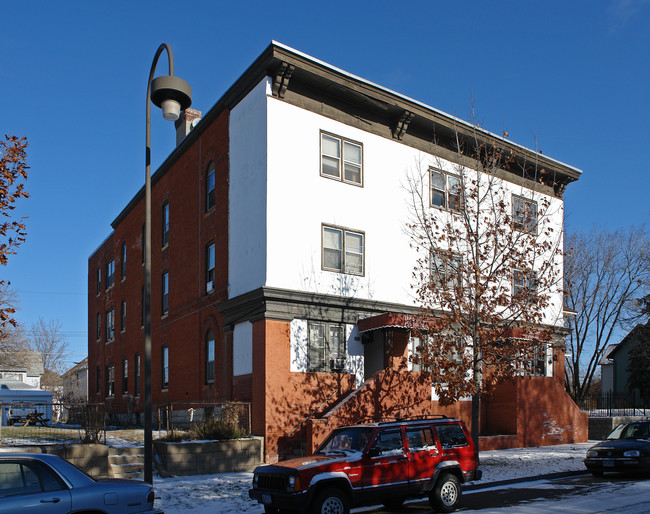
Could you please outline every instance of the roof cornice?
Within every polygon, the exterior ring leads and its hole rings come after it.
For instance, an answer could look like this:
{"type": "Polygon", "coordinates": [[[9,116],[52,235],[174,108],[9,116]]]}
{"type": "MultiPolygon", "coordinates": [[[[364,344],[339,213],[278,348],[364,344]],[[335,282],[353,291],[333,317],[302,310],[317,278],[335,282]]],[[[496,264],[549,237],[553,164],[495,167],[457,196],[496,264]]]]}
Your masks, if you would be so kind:
{"type": "MultiPolygon", "coordinates": [[[[377,133],[429,151],[440,133],[451,131],[509,151],[513,154],[522,156],[528,163],[552,173],[556,195],[560,197],[567,184],[578,179],[583,171],[579,169],[548,157],[418,101],[340,69],[280,43],[273,41],[242,74],[160,166],[152,176],[152,184],[156,183],[166,172],[202,134],[221,113],[234,107],[266,76],[273,78],[273,95],[277,98],[309,108],[309,103],[301,100],[310,95],[318,95],[319,101],[312,103],[317,106],[332,101],[347,106],[357,106],[371,117],[379,125],[385,125],[384,130],[377,133]]],[[[144,185],[111,224],[114,229],[144,196],[144,185]]],[[[454,152],[442,149],[444,158],[454,159],[454,152]]],[[[358,126],[367,130],[372,123],[366,122],[358,126]]],[[[353,113],[349,119],[363,118],[353,113]]],[[[333,116],[332,111],[320,113],[333,116]]]]}

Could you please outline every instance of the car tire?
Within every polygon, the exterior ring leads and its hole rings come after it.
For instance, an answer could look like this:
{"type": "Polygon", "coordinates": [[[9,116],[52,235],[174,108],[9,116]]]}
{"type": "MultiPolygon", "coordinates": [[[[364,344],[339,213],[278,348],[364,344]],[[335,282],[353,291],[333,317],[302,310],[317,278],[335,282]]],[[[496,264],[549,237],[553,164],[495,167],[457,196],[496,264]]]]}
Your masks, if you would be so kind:
{"type": "Polygon", "coordinates": [[[327,488],[318,493],[313,504],[312,511],[315,514],[349,514],[350,510],[349,500],[344,492],[339,489],[333,488],[327,488]]]}
{"type": "Polygon", "coordinates": [[[386,499],[382,502],[386,509],[390,511],[399,511],[404,502],[405,502],[406,498],[399,497],[395,497],[397,498],[386,499]]]}
{"type": "Polygon", "coordinates": [[[459,505],[462,492],[458,478],[452,474],[448,473],[443,473],[438,479],[429,497],[430,505],[438,512],[453,512],[459,505]]]}

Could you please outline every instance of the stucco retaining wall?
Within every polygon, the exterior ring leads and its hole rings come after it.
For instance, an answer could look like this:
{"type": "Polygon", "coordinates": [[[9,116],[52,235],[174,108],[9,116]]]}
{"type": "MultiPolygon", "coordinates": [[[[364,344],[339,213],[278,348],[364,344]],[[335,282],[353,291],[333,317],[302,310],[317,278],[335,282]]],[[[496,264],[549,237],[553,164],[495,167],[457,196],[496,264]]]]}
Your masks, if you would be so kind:
{"type": "Polygon", "coordinates": [[[609,433],[619,424],[623,422],[642,419],[646,419],[648,418],[640,417],[621,416],[619,417],[589,417],[588,426],[588,438],[591,440],[604,440],[609,433]]]}
{"type": "Polygon", "coordinates": [[[88,474],[94,477],[101,478],[109,476],[108,447],[100,444],[82,444],[77,445],[43,445],[21,446],[12,447],[10,453],[34,453],[53,454],[58,456],[78,467],[88,474]]]}
{"type": "Polygon", "coordinates": [[[243,439],[224,441],[191,441],[178,443],[154,442],[155,447],[169,475],[188,475],[246,471],[250,471],[263,462],[263,437],[253,437],[243,439]]]}

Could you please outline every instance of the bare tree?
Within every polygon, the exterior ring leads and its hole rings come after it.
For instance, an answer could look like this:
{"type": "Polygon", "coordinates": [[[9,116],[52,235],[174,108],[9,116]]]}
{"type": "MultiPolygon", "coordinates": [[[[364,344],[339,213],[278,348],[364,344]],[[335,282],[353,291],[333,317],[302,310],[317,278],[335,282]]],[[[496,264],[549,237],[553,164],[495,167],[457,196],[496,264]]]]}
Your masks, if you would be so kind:
{"type": "Polygon", "coordinates": [[[47,322],[41,317],[36,323],[32,324],[30,332],[30,348],[42,354],[44,371],[47,375],[49,373],[60,374],[65,371],[65,355],[68,347],[68,343],[61,332],[62,328],[61,322],[57,320],[47,322]]]}
{"type": "Polygon", "coordinates": [[[0,365],[10,366],[23,363],[23,356],[25,351],[29,349],[29,342],[25,333],[20,325],[8,325],[0,330],[0,365]]]}
{"type": "MultiPolygon", "coordinates": [[[[14,136],[5,136],[5,141],[0,141],[0,266],[6,265],[9,255],[15,254],[18,247],[25,241],[26,235],[24,218],[12,219],[12,212],[15,208],[14,203],[20,198],[25,198],[29,196],[24,189],[24,181],[27,177],[26,152],[27,142],[26,138],[18,138],[14,136]]],[[[8,325],[16,326],[14,318],[15,310],[14,306],[3,301],[7,297],[0,295],[0,332],[8,325]]],[[[5,291],[10,282],[0,278],[0,289],[5,291]]]]}
{"type": "MultiPolygon", "coordinates": [[[[0,322],[0,354],[10,353],[22,350],[28,345],[23,331],[19,324],[10,323],[8,320],[3,323],[0,322]]],[[[4,309],[7,314],[11,313],[15,313],[18,301],[17,295],[6,282],[4,285],[0,285],[0,308],[4,309]]]]}
{"type": "Polygon", "coordinates": [[[616,342],[621,329],[629,329],[631,321],[638,322],[648,315],[642,300],[650,293],[650,241],[644,227],[631,227],[626,230],[608,231],[602,228],[595,228],[588,233],[580,232],[569,234],[566,239],[565,276],[566,304],[578,313],[569,320],[572,331],[568,339],[566,364],[567,372],[566,390],[578,401],[588,394],[599,363],[609,345],[616,342]]]}
{"type": "Polygon", "coordinates": [[[480,401],[497,384],[520,374],[532,373],[536,365],[545,365],[547,345],[555,335],[562,313],[561,273],[562,269],[562,223],[561,200],[554,198],[548,183],[554,180],[534,162],[527,160],[528,153],[517,154],[491,143],[480,141],[478,133],[461,143],[457,132],[457,165],[436,158],[430,165],[418,163],[408,175],[406,185],[411,211],[407,231],[418,254],[412,286],[423,312],[416,324],[423,336],[412,361],[430,373],[432,382],[442,405],[450,404],[463,397],[472,397],[472,436],[478,442],[480,401]],[[503,180],[504,174],[515,174],[526,186],[516,186],[503,180]]]}

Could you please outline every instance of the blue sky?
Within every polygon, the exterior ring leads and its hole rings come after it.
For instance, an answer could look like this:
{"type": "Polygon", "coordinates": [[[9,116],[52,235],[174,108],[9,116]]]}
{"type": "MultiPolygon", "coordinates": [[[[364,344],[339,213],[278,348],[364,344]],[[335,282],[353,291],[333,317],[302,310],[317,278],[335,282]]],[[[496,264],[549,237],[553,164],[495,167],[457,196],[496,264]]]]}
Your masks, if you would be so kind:
{"type": "MultiPolygon", "coordinates": [[[[467,120],[473,101],[481,125],[497,134],[507,129],[512,141],[541,149],[547,155],[583,170],[583,177],[565,193],[567,230],[590,229],[594,224],[617,228],[650,220],[650,162],[648,155],[650,128],[650,0],[573,1],[415,1],[245,2],[172,1],[52,2],[40,1],[3,2],[0,14],[0,134],[27,135],[30,172],[27,187],[32,196],[19,204],[19,214],[27,216],[28,240],[0,271],[20,296],[19,320],[28,326],[41,316],[48,320],[60,320],[70,345],[68,362],[80,361],[87,353],[87,258],[111,232],[110,224],[144,182],[145,97],[148,74],[157,47],[164,41],[172,45],[176,73],[193,87],[193,107],[205,113],[273,39],[347,71],[467,120]]],[[[152,169],[156,168],[174,148],[174,128],[154,109],[152,113],[152,169]]],[[[166,59],[160,59],[157,74],[167,74],[166,59]]]]}

